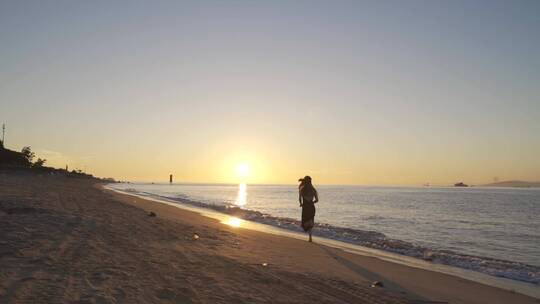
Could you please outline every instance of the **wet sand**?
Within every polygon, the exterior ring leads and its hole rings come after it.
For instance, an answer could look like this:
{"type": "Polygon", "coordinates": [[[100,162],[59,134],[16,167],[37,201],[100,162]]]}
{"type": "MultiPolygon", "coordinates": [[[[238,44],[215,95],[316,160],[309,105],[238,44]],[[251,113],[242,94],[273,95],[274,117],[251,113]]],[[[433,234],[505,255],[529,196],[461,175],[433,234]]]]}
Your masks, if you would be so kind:
{"type": "Polygon", "coordinates": [[[299,240],[230,226],[192,212],[155,202],[116,193],[104,189],[93,180],[0,172],[0,303],[238,303],[540,303],[537,299],[443,274],[422,270],[345,252],[341,250],[299,240]],[[370,283],[375,280],[383,281],[384,288],[371,288],[370,283]],[[149,212],[154,212],[156,217],[148,216],[149,212]]]}

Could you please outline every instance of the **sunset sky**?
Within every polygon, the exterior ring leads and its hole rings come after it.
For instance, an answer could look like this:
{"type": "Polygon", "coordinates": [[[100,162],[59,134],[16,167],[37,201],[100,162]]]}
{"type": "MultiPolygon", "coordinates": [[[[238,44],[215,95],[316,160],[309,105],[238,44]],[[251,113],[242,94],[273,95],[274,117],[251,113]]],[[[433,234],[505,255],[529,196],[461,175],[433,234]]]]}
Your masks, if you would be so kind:
{"type": "Polygon", "coordinates": [[[514,179],[540,181],[540,1],[193,1],[0,1],[0,123],[7,123],[6,147],[19,150],[27,144],[51,166],[80,168],[96,175],[134,181],[167,181],[171,172],[177,181],[206,182],[295,183],[302,175],[312,175],[316,184],[370,184],[391,185],[452,184],[458,181],[475,184],[514,179]]]}

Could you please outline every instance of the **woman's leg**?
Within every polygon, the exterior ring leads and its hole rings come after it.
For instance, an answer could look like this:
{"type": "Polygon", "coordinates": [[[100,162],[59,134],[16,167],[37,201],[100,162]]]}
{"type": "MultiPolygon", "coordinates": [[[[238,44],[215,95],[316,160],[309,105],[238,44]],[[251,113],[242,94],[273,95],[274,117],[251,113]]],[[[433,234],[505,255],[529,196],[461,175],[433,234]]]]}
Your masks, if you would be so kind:
{"type": "Polygon", "coordinates": [[[308,232],[309,232],[309,242],[312,242],[312,228],[310,228],[308,232]]]}

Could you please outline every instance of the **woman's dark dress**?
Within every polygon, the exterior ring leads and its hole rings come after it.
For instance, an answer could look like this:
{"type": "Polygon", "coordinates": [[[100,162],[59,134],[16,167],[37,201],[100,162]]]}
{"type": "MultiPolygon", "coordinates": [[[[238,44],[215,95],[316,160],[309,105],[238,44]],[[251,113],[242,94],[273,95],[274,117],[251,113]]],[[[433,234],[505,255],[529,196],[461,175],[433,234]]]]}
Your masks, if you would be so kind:
{"type": "Polygon", "coordinates": [[[308,201],[304,200],[303,202],[302,209],[302,227],[306,232],[312,228],[313,228],[314,222],[314,218],[316,210],[313,201],[308,201]]]}

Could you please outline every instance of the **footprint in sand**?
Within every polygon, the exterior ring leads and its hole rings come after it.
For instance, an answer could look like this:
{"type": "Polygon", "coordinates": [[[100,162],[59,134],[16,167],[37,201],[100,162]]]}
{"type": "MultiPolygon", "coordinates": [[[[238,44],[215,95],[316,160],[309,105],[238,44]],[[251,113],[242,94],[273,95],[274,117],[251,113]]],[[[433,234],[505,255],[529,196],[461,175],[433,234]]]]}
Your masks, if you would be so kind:
{"type": "Polygon", "coordinates": [[[104,282],[109,279],[109,276],[105,274],[102,272],[95,272],[97,273],[93,273],[90,277],[86,277],[85,279],[89,286],[94,289],[99,289],[103,283],[104,282]]]}
{"type": "Polygon", "coordinates": [[[173,301],[176,303],[192,303],[192,299],[193,293],[191,290],[185,288],[181,288],[180,292],[176,292],[173,290],[169,288],[164,288],[159,290],[155,292],[155,296],[161,300],[168,300],[173,301]]]}

